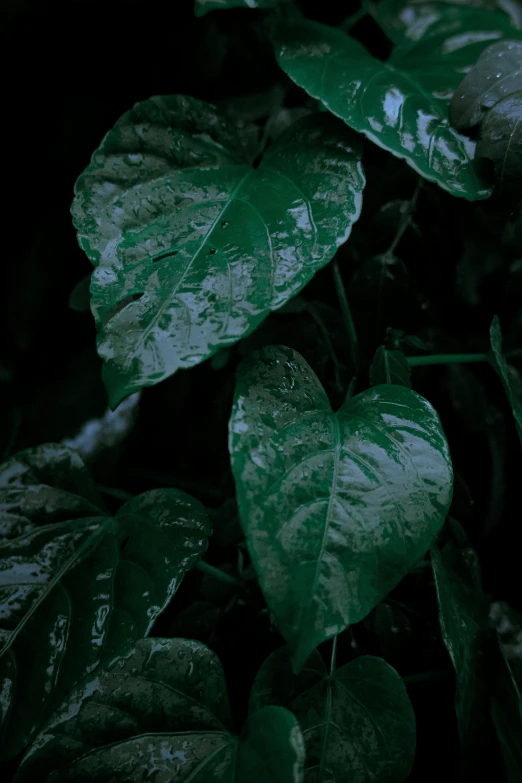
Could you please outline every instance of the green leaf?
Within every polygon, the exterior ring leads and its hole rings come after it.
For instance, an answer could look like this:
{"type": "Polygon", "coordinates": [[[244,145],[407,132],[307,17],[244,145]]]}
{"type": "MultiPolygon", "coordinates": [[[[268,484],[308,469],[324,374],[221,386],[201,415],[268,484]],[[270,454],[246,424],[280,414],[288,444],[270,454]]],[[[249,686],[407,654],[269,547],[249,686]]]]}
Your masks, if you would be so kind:
{"type": "Polygon", "coordinates": [[[522,195],[521,175],[522,169],[522,89],[502,99],[491,108],[482,123],[480,139],[477,144],[476,157],[490,160],[493,164],[495,173],[496,191],[500,199],[517,205],[522,195]]]}
{"type": "Polygon", "coordinates": [[[280,705],[292,710],[298,719],[306,741],[307,753],[304,779],[310,783],[343,783],[348,780],[352,783],[389,783],[406,780],[411,770],[415,753],[416,739],[415,715],[402,680],[394,669],[383,660],[372,656],[362,656],[329,674],[320,655],[316,650],[307,661],[303,672],[297,676],[292,673],[290,656],[285,648],[280,648],[270,655],[257,674],[250,699],[250,709],[254,710],[270,704],[280,705]]]}
{"type": "Polygon", "coordinates": [[[473,563],[474,554],[472,550],[461,551],[451,544],[442,549],[436,546],[432,550],[432,563],[439,605],[439,614],[443,639],[456,672],[457,682],[455,705],[462,750],[462,768],[469,775],[472,763],[479,769],[483,754],[490,754],[490,739],[488,733],[488,721],[490,712],[504,757],[509,783],[515,783],[522,779],[522,723],[520,695],[495,633],[488,624],[488,605],[482,592],[473,563]]]}
{"type": "Polygon", "coordinates": [[[397,45],[404,46],[411,42],[427,41],[428,38],[436,36],[454,38],[462,32],[472,33],[466,42],[460,44],[468,45],[482,40],[487,42],[501,36],[513,28],[509,16],[496,9],[497,3],[493,0],[477,3],[421,2],[409,0],[383,0],[379,2],[368,3],[368,10],[389,38],[397,45]]]}
{"type": "Polygon", "coordinates": [[[204,552],[210,528],[202,505],[184,493],[173,489],[149,491],[125,503],[114,518],[85,498],[94,496],[80,459],[65,447],[51,444],[22,453],[0,467],[0,517],[5,536],[0,546],[0,603],[3,607],[0,630],[0,681],[1,685],[0,736],[3,757],[13,757],[25,747],[59,701],[86,673],[94,671],[101,661],[150,632],[154,622],[175,593],[186,570],[193,566],[204,552]]]}
{"type": "Polygon", "coordinates": [[[450,119],[453,125],[460,131],[474,127],[482,121],[489,111],[499,100],[522,88],[522,42],[509,40],[500,41],[490,46],[482,53],[474,67],[466,75],[454,94],[450,106],[450,119]]]}
{"type": "Polygon", "coordinates": [[[411,388],[411,371],[407,361],[403,353],[398,350],[389,350],[383,345],[378,348],[375,354],[370,370],[370,382],[372,386],[384,384],[394,384],[411,388]]]}
{"type": "Polygon", "coordinates": [[[156,780],[230,783],[301,783],[304,758],[304,743],[296,718],[285,709],[270,706],[249,717],[240,738],[231,733],[231,718],[222,667],[215,654],[201,643],[182,639],[145,639],[122,656],[115,658],[94,676],[88,677],[66,698],[23,759],[16,783],[34,781],[99,783],[103,781],[156,780]]]}
{"type": "Polygon", "coordinates": [[[272,311],[296,294],[348,239],[351,225],[360,214],[364,181],[360,141],[339,122],[323,112],[306,117],[289,128],[266,153],[257,169],[244,160],[234,132],[211,106],[189,97],[156,97],[138,104],[123,116],[109,132],[76,185],[76,196],[72,210],[80,244],[96,267],[91,281],[91,306],[98,328],[98,352],[105,362],[104,376],[112,407],[136,389],[157,383],[179,369],[193,366],[249,333],[272,311]]]}
{"type": "MultiPolygon", "coordinates": [[[[421,175],[453,194],[472,200],[486,198],[491,192],[480,180],[473,165],[474,143],[456,132],[449,124],[446,105],[434,97],[418,79],[415,69],[384,63],[374,58],[358,42],[335,29],[312,22],[304,21],[277,27],[274,34],[276,55],[280,65],[293,81],[354,129],[363,133],[376,144],[403,159],[421,175]]],[[[427,59],[433,76],[437,76],[432,59],[427,59]]]]}
{"type": "Polygon", "coordinates": [[[492,363],[500,378],[512,409],[521,445],[522,445],[522,381],[516,369],[508,363],[503,353],[502,344],[502,335],[500,323],[498,316],[495,316],[490,327],[490,337],[492,352],[492,363]]]}
{"type": "MultiPolygon", "coordinates": [[[[408,45],[396,47],[387,63],[407,74],[429,95],[434,105],[438,106],[444,118],[448,117],[449,104],[455,90],[457,90],[465,74],[471,70],[484,50],[494,41],[507,37],[522,40],[521,33],[513,29],[506,14],[483,9],[459,7],[457,16],[449,23],[437,26],[429,33],[408,45]]],[[[453,15],[452,7],[446,4],[444,14],[449,13],[453,15]]]]}
{"type": "Polygon", "coordinates": [[[452,495],[452,470],[447,444],[437,415],[429,403],[411,390],[397,386],[378,386],[347,401],[335,414],[316,376],[300,355],[288,348],[269,346],[240,365],[230,426],[229,445],[242,525],[263,592],[277,625],[291,647],[297,671],[317,645],[365,617],[423,555],[445,519],[452,495]]]}
{"type": "MultiPolygon", "coordinates": [[[[486,662],[484,658],[484,650],[488,633],[488,607],[482,595],[480,585],[471,560],[467,561],[462,553],[452,544],[443,550],[433,546],[431,558],[438,600],[442,638],[453,664],[457,679],[455,699],[455,706],[462,749],[462,755],[465,760],[472,758],[479,738],[485,739],[487,729],[486,725],[489,702],[486,686],[486,662]]],[[[469,557],[474,557],[470,550],[469,557]]]]}
{"type": "Polygon", "coordinates": [[[225,10],[233,8],[267,9],[272,8],[284,2],[288,2],[288,0],[195,0],[195,12],[196,16],[203,16],[207,13],[213,10],[225,10]]]}

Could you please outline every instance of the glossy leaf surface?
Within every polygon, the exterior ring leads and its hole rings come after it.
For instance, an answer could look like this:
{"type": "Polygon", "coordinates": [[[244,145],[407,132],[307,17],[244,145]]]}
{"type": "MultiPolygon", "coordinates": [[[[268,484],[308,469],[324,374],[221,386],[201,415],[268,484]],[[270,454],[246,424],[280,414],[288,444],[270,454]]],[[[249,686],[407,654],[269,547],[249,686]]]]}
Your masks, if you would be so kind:
{"type": "Polygon", "coordinates": [[[275,33],[275,49],[279,64],[294,82],[323,103],[327,109],[383,148],[402,158],[420,174],[453,194],[472,200],[486,198],[491,192],[479,179],[473,164],[474,143],[457,133],[449,124],[446,105],[435,98],[417,77],[416,68],[388,64],[374,58],[358,42],[335,29],[312,22],[299,22],[278,27],[275,33]]]}
{"type": "Polygon", "coordinates": [[[370,370],[370,382],[373,387],[382,384],[394,384],[411,388],[411,371],[407,361],[403,353],[397,350],[389,350],[384,346],[380,346],[376,352],[370,370]]]}
{"type": "Polygon", "coordinates": [[[203,506],[189,496],[177,490],[151,490],[125,503],[113,518],[101,508],[86,509],[84,497],[73,494],[75,481],[87,495],[83,464],[72,451],[52,444],[19,454],[0,469],[2,500],[8,499],[6,516],[0,518],[8,534],[0,545],[0,602],[3,608],[0,629],[0,676],[2,693],[0,727],[3,756],[13,756],[25,747],[59,700],[87,673],[93,671],[104,658],[114,655],[121,648],[145,636],[178,587],[185,571],[195,564],[205,549],[210,529],[203,506]],[[56,474],[62,487],[68,483],[71,493],[45,483],[56,464],[64,466],[64,472],[56,474]],[[37,466],[31,471],[24,470],[28,465],[37,466]]]}
{"type": "Polygon", "coordinates": [[[306,740],[307,752],[305,779],[308,783],[343,783],[348,780],[352,783],[388,782],[405,780],[410,773],[415,753],[416,737],[415,716],[404,685],[396,671],[383,660],[372,656],[362,656],[338,669],[330,676],[319,653],[315,651],[307,661],[303,672],[297,676],[292,674],[290,658],[285,648],[279,648],[267,659],[257,674],[251,694],[250,709],[254,710],[269,704],[281,705],[292,711],[298,719],[306,740]]]}
{"type": "MultiPolygon", "coordinates": [[[[396,44],[402,47],[410,43],[425,42],[432,37],[448,38],[456,43],[456,36],[464,33],[467,40],[460,40],[460,46],[482,41],[489,42],[500,37],[513,28],[511,18],[506,14],[499,10],[495,1],[478,3],[420,2],[409,0],[384,0],[368,5],[370,13],[390,39],[396,44]]],[[[450,43],[448,50],[452,48],[450,43]]]]}
{"type": "Polygon", "coordinates": [[[289,0],[195,0],[195,10],[196,16],[202,16],[211,11],[216,10],[225,10],[233,8],[265,9],[272,8],[289,0]]]}
{"type": "Polygon", "coordinates": [[[421,558],[444,521],[452,495],[452,471],[447,444],[437,414],[425,399],[408,389],[393,385],[375,387],[349,400],[334,414],[325,393],[313,371],[296,351],[280,347],[267,347],[240,366],[230,426],[229,445],[242,525],[263,592],[278,626],[290,645],[297,670],[316,646],[361,619],[399,582],[409,568],[421,558]]]}
{"type": "Polygon", "coordinates": [[[471,762],[480,763],[480,749],[489,742],[487,720],[491,715],[504,757],[509,783],[520,781],[522,774],[522,724],[520,695],[495,633],[488,623],[488,605],[473,570],[473,550],[461,551],[452,545],[441,549],[436,546],[432,549],[432,563],[438,599],[442,636],[456,672],[457,682],[455,704],[465,770],[471,762]]]}
{"type": "Polygon", "coordinates": [[[193,366],[250,332],[273,310],[299,291],[348,238],[352,222],[359,216],[364,179],[360,162],[361,142],[333,117],[321,113],[306,117],[287,130],[268,151],[257,169],[244,159],[234,132],[209,104],[176,95],[141,102],[119,120],[94,154],[91,164],[77,182],[73,213],[80,244],[96,267],[91,281],[91,306],[98,328],[98,352],[105,362],[104,376],[112,407],[136,389],[157,383],[179,369],[193,366]]]}
{"type": "Polygon", "coordinates": [[[490,339],[493,356],[494,365],[498,373],[509,401],[514,417],[519,438],[522,446],[522,380],[516,369],[509,363],[504,355],[502,345],[502,333],[499,319],[496,315],[490,327],[490,339]]]}
{"type": "Polygon", "coordinates": [[[490,109],[481,126],[481,136],[477,144],[476,157],[490,160],[493,164],[495,173],[496,191],[500,198],[518,205],[522,192],[521,174],[522,170],[522,89],[502,99],[490,109]]]}
{"type": "Polygon", "coordinates": [[[239,739],[231,733],[231,719],[222,668],[215,654],[199,642],[182,639],[145,639],[122,656],[116,658],[94,676],[87,678],[60,706],[23,760],[17,782],[34,781],[122,781],[155,780],[234,783],[287,783],[301,783],[304,757],[304,743],[296,719],[286,710],[274,706],[251,715],[239,739]]]}
{"type": "Polygon", "coordinates": [[[522,90],[522,42],[506,39],[489,46],[481,55],[476,64],[461,82],[452,99],[450,109],[450,120],[455,127],[461,131],[475,126],[483,120],[489,110],[499,101],[514,92],[522,90]]]}

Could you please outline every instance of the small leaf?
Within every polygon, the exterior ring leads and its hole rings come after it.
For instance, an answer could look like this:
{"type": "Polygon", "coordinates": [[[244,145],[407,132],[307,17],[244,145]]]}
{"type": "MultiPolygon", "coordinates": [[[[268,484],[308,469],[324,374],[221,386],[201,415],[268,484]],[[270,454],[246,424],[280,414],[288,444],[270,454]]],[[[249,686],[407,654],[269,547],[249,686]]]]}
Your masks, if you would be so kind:
{"type": "Polygon", "coordinates": [[[180,368],[192,367],[252,331],[268,314],[300,291],[348,238],[351,225],[360,215],[364,178],[360,162],[361,142],[338,121],[324,112],[311,115],[294,124],[269,149],[256,169],[244,159],[235,133],[210,105],[183,96],[156,97],[140,103],[121,117],[103,141],[83,175],[79,178],[72,210],[80,244],[96,267],[91,284],[91,306],[98,328],[98,352],[104,360],[104,377],[112,407],[141,387],[156,384],[180,368]]]}
{"type": "MultiPolygon", "coordinates": [[[[474,143],[456,132],[449,124],[446,104],[436,99],[417,78],[417,65],[405,67],[394,62],[390,65],[372,57],[360,43],[335,29],[312,22],[303,21],[278,27],[275,32],[275,50],[279,64],[293,81],[354,129],[365,134],[370,140],[401,158],[426,179],[433,181],[452,194],[473,200],[486,198],[491,192],[480,180],[473,165],[474,143]]],[[[432,78],[436,77],[433,62],[428,58],[432,78]]]]}
{"type": "Polygon", "coordinates": [[[503,385],[511,407],[520,441],[522,446],[522,380],[515,368],[510,365],[503,354],[502,345],[502,333],[498,316],[495,316],[490,327],[490,339],[493,356],[492,357],[493,364],[499,375],[503,385]]]}
{"type": "Polygon", "coordinates": [[[0,546],[0,602],[3,607],[0,632],[0,690],[2,694],[0,725],[3,756],[9,758],[22,751],[62,697],[86,674],[95,670],[101,661],[149,633],[156,619],[176,591],[185,572],[195,564],[205,550],[210,528],[202,505],[179,490],[151,490],[125,503],[113,518],[101,508],[89,505],[84,496],[90,494],[82,461],[66,447],[49,445],[18,454],[0,469],[1,524],[6,535],[0,546]],[[58,480],[55,487],[51,481],[54,469],[58,480]],[[76,485],[83,494],[74,494],[76,485]]]}
{"type": "Polygon", "coordinates": [[[494,166],[496,190],[498,197],[512,205],[518,204],[522,195],[521,173],[522,169],[522,89],[502,99],[490,109],[481,125],[481,133],[476,150],[476,157],[490,160],[494,166]]]}
{"type": "Polygon", "coordinates": [[[293,711],[299,721],[307,746],[305,780],[316,783],[343,783],[348,780],[352,783],[388,783],[405,780],[410,773],[415,753],[416,739],[415,716],[404,685],[397,672],[382,659],[371,656],[363,656],[343,666],[329,676],[320,654],[316,650],[307,661],[303,672],[297,676],[292,674],[291,660],[286,648],[280,648],[270,655],[257,674],[250,699],[250,709],[255,710],[269,704],[285,706],[293,711]]]}
{"type": "Polygon", "coordinates": [[[231,733],[230,712],[222,668],[215,654],[201,643],[182,639],[145,639],[122,656],[114,659],[95,675],[88,677],[67,697],[23,759],[17,778],[17,783],[33,781],[99,783],[103,781],[158,780],[199,783],[215,780],[238,783],[301,783],[304,758],[304,743],[296,719],[286,709],[271,707],[260,710],[249,718],[239,739],[231,733]]]}
{"type": "Polygon", "coordinates": [[[370,384],[373,386],[384,384],[394,384],[411,388],[411,371],[407,361],[403,353],[397,350],[389,350],[384,346],[380,346],[376,352],[370,370],[370,384]]]}
{"type": "Polygon", "coordinates": [[[230,426],[229,445],[242,525],[263,592],[279,628],[291,647],[297,671],[311,652],[321,642],[364,618],[424,554],[445,519],[452,495],[452,469],[447,445],[437,414],[426,400],[408,389],[397,386],[378,386],[349,400],[335,414],[318,379],[300,355],[290,349],[271,346],[256,353],[240,366],[230,426]]]}
{"type": "Polygon", "coordinates": [[[473,68],[466,75],[454,94],[450,106],[450,121],[460,131],[475,127],[483,120],[487,113],[498,101],[514,92],[522,90],[522,42],[507,39],[496,43],[484,50],[473,68]]]}
{"type": "Polygon", "coordinates": [[[268,9],[272,8],[284,2],[288,2],[288,0],[195,0],[195,12],[196,16],[203,16],[213,10],[225,10],[233,8],[268,9]]]}

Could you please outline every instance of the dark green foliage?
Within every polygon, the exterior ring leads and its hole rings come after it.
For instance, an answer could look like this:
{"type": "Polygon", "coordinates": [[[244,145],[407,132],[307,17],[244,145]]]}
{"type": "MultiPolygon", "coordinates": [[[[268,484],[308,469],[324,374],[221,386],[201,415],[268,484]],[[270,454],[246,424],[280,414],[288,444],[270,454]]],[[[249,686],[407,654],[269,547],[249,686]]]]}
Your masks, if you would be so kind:
{"type": "Polygon", "coordinates": [[[0,775],[7,783],[140,781],[208,783],[424,783],[428,781],[518,783],[522,778],[522,601],[520,592],[519,491],[522,468],[522,9],[518,0],[205,0],[55,3],[9,0],[0,11],[7,61],[4,225],[0,361],[0,775]],[[21,65],[31,55],[30,83],[21,65]]]}

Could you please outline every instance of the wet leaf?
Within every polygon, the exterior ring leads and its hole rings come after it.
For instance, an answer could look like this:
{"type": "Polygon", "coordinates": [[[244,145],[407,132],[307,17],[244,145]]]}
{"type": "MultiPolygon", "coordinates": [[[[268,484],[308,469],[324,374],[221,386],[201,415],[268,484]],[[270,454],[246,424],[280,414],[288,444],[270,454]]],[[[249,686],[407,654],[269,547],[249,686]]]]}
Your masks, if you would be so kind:
{"type": "Polygon", "coordinates": [[[490,337],[492,352],[492,362],[502,382],[512,410],[521,444],[522,446],[522,381],[516,369],[508,363],[503,353],[502,344],[502,333],[499,319],[496,315],[491,325],[490,332],[490,337]]]}
{"type": "Polygon", "coordinates": [[[85,312],[89,310],[90,294],[89,285],[90,287],[90,275],[88,274],[79,280],[72,290],[69,299],[69,308],[76,312],[85,312]]]}
{"type": "Polygon", "coordinates": [[[483,0],[459,2],[418,2],[414,0],[380,0],[380,2],[368,3],[368,10],[379,25],[394,43],[401,46],[412,42],[425,41],[432,37],[455,37],[460,33],[465,32],[469,35],[467,42],[462,41],[460,45],[468,45],[483,41],[491,41],[512,29],[512,23],[508,15],[498,10],[496,0],[483,0]]]}
{"type": "Polygon", "coordinates": [[[451,500],[452,470],[447,444],[437,415],[427,401],[409,389],[397,386],[378,386],[349,400],[334,414],[325,393],[313,371],[297,353],[288,348],[272,346],[257,352],[240,367],[230,425],[229,445],[242,525],[263,592],[278,627],[290,644],[297,671],[317,645],[365,617],[423,555],[444,521],[451,500]]]}
{"type": "Polygon", "coordinates": [[[411,371],[407,361],[403,353],[397,350],[389,350],[384,346],[380,346],[376,352],[370,370],[370,384],[373,386],[384,384],[394,384],[404,386],[411,389],[411,371]]]}
{"type": "Polygon", "coordinates": [[[3,756],[9,758],[22,751],[61,698],[88,672],[93,672],[102,660],[149,633],[155,620],[177,590],[183,576],[205,550],[210,528],[202,505],[179,490],[151,490],[125,503],[113,518],[94,500],[96,496],[79,457],[64,446],[50,444],[18,454],[0,468],[0,517],[5,540],[0,544],[0,601],[2,605],[0,667],[1,694],[0,733],[3,756]]]}
{"type": "MultiPolygon", "coordinates": [[[[406,62],[387,64],[371,56],[360,43],[336,29],[312,22],[303,21],[279,26],[274,33],[275,52],[280,65],[293,81],[354,129],[365,134],[373,142],[403,159],[421,175],[453,194],[473,200],[486,198],[491,192],[480,180],[473,164],[474,143],[456,132],[449,124],[446,103],[433,96],[418,74],[417,64],[406,62]]],[[[428,62],[430,78],[440,80],[439,70],[444,74],[444,68],[436,64],[428,53],[424,52],[424,72],[428,62]]]]}
{"type": "Polygon", "coordinates": [[[147,639],[141,641],[131,650],[113,660],[94,676],[89,677],[70,694],[50,720],[24,758],[17,779],[18,783],[33,781],[72,781],[89,783],[151,779],[199,783],[218,781],[228,783],[301,783],[304,757],[304,745],[297,721],[287,710],[273,706],[259,711],[249,718],[239,738],[231,732],[231,719],[222,667],[215,654],[201,643],[180,639],[147,639]]]}
{"type": "Polygon", "coordinates": [[[360,657],[338,669],[329,676],[320,654],[316,650],[307,661],[303,672],[297,676],[292,673],[291,660],[286,648],[279,648],[267,659],[256,676],[250,700],[250,709],[255,710],[266,705],[274,704],[288,707],[298,719],[306,741],[307,756],[305,770],[305,780],[309,783],[361,783],[403,781],[408,777],[413,763],[416,741],[415,716],[404,685],[397,672],[382,659],[371,656],[360,657]]]}
{"type": "Polygon", "coordinates": [[[476,157],[489,160],[493,164],[495,176],[496,193],[501,200],[513,206],[519,203],[522,193],[521,177],[522,165],[522,89],[502,99],[490,109],[481,125],[481,133],[476,150],[476,157]]]}
{"type": "Polygon", "coordinates": [[[207,13],[214,10],[225,10],[233,8],[267,9],[272,8],[284,2],[288,2],[288,0],[195,0],[195,10],[196,16],[203,16],[207,13]]]}
{"type": "Polygon", "coordinates": [[[297,292],[332,258],[338,246],[347,240],[352,222],[359,217],[364,179],[360,162],[361,142],[332,117],[322,112],[295,123],[266,153],[257,169],[244,159],[235,133],[211,106],[191,98],[176,96],[151,99],[138,104],[117,122],[94,155],[91,164],[77,182],[73,213],[80,244],[96,267],[91,284],[91,306],[98,328],[98,352],[105,362],[104,377],[112,407],[138,388],[158,383],[179,369],[194,366],[224,347],[236,342],[297,292]]]}
{"type": "Polygon", "coordinates": [[[498,101],[514,92],[522,90],[522,42],[505,39],[490,46],[483,51],[474,67],[466,75],[453,96],[450,107],[450,121],[460,131],[475,127],[483,120],[487,113],[498,101]]]}

